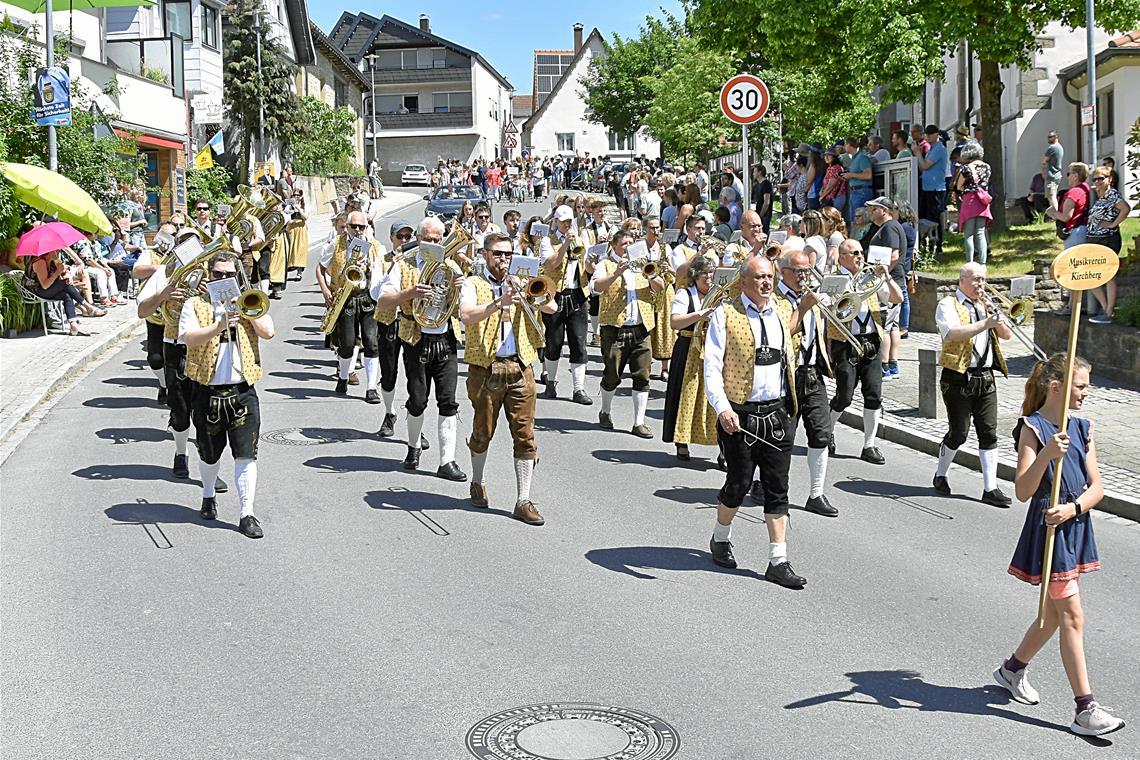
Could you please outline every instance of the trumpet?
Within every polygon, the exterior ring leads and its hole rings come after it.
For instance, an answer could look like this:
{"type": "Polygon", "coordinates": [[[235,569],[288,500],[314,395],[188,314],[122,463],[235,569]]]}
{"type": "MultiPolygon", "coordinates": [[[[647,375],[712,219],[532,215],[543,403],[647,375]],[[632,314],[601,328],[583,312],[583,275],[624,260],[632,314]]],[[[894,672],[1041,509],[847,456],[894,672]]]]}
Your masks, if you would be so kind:
{"type": "Polygon", "coordinates": [[[646,258],[640,258],[630,262],[630,270],[644,276],[645,278],[650,279],[660,276],[663,268],[658,261],[646,258]]]}
{"type": "Polygon", "coordinates": [[[1010,328],[1015,337],[1041,361],[1046,361],[1048,356],[1025,332],[1021,327],[1032,313],[1034,303],[1030,297],[1025,297],[1011,300],[987,283],[985,287],[985,296],[984,301],[988,313],[995,315],[1010,328]]]}

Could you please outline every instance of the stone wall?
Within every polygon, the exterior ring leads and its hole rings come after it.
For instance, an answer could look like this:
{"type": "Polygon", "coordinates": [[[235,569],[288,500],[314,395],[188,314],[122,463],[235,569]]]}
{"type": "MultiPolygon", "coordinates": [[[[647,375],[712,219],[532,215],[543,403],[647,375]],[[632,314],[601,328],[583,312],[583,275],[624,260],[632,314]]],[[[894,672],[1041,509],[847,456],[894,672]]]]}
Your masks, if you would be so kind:
{"type": "MultiPolygon", "coordinates": [[[[1104,376],[1116,381],[1135,386],[1140,379],[1140,328],[1120,324],[1096,325],[1082,319],[1078,340],[1077,352],[1091,363],[1095,374],[1104,376]]],[[[1037,324],[1035,339],[1039,346],[1049,355],[1067,351],[1070,317],[1037,310],[1035,317],[1037,324]]]]}
{"type": "MultiPolygon", "coordinates": [[[[916,292],[910,294],[910,328],[920,332],[936,332],[935,313],[938,301],[947,296],[953,295],[957,289],[957,278],[946,277],[924,274],[919,272],[916,292]]],[[[1061,291],[1055,281],[1041,274],[1035,267],[1037,278],[1036,287],[1035,308],[1057,309],[1061,306],[1061,291]]],[[[1008,297],[1011,277],[997,277],[988,281],[999,292],[1008,297]]],[[[1046,262],[1045,271],[1049,271],[1046,262]]]]}
{"type": "Polygon", "coordinates": [[[295,176],[295,186],[303,190],[307,206],[310,214],[328,214],[332,209],[331,201],[340,194],[339,187],[332,178],[325,177],[295,176]]]}

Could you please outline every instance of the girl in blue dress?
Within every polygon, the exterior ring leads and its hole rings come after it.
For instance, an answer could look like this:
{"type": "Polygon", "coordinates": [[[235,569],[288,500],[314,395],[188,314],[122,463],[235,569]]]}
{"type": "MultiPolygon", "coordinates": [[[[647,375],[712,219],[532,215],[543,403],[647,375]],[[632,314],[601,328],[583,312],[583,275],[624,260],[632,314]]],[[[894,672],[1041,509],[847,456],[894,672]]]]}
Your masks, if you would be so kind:
{"type": "Polygon", "coordinates": [[[1015,488],[1018,501],[1030,500],[1025,520],[1008,573],[1033,585],[1041,584],[1046,525],[1055,525],[1055,542],[1050,576],[1044,628],[1034,619],[1016,650],[993,674],[997,683],[1023,704],[1038,704],[1038,695],[1027,679],[1027,665],[1059,628],[1061,658],[1076,701],[1075,716],[1069,730],[1083,736],[1099,736],[1123,727],[1124,722],[1095,701],[1087,672],[1083,643],[1084,616],[1078,586],[1079,575],[1100,569],[1089,511],[1097,506],[1104,496],[1090,421],[1069,416],[1066,431],[1057,430],[1066,403],[1069,410],[1079,411],[1089,392],[1090,366],[1086,360],[1075,357],[1071,394],[1064,400],[1065,354],[1057,354],[1037,363],[1027,383],[1021,418],[1014,431],[1018,460],[1015,488]],[[1064,457],[1059,505],[1050,507],[1056,459],[1064,457]]]}

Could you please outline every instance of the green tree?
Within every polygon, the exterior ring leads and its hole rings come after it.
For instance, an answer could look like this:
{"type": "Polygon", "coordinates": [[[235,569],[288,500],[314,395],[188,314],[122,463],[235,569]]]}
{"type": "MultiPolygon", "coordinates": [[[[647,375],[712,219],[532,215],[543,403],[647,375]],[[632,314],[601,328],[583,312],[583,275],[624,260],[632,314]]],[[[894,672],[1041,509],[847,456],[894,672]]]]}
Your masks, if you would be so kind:
{"type": "Polygon", "coordinates": [[[209,201],[213,207],[223,203],[229,203],[232,196],[233,182],[229,171],[223,166],[217,164],[207,169],[189,168],[186,173],[187,199],[191,203],[201,200],[209,201]]]}
{"type": "Polygon", "coordinates": [[[645,76],[642,83],[652,94],[651,104],[645,116],[645,126],[661,143],[669,155],[707,155],[728,140],[736,139],[740,133],[739,128],[726,119],[720,109],[719,94],[723,84],[737,71],[734,63],[721,53],[704,49],[697,41],[687,37],[682,39],[679,52],[685,66],[675,66],[656,76],[645,76]]]}
{"type": "Polygon", "coordinates": [[[224,10],[223,40],[225,61],[224,76],[224,102],[229,120],[238,129],[240,145],[239,177],[243,183],[251,176],[249,169],[250,148],[259,131],[259,122],[266,138],[283,140],[297,131],[298,100],[293,87],[293,67],[286,58],[283,48],[271,35],[272,25],[260,0],[234,0],[224,10]],[[257,61],[257,44],[260,36],[260,68],[257,61]],[[255,30],[255,20],[259,25],[260,32],[255,30]],[[259,104],[264,111],[259,116],[259,104]]]}
{"type": "Polygon", "coordinates": [[[671,70],[681,61],[680,52],[682,42],[690,36],[683,23],[670,14],[664,14],[663,18],[647,17],[636,38],[623,39],[615,33],[606,55],[593,58],[587,73],[582,78],[583,89],[580,93],[590,111],[589,119],[617,133],[631,135],[647,124],[646,117],[654,101],[653,81],[671,70]]]}
{"type": "Polygon", "coordinates": [[[318,176],[329,175],[351,160],[354,155],[353,136],[355,132],[356,115],[348,107],[334,108],[315,97],[302,97],[300,101],[300,129],[289,137],[289,148],[294,172],[301,175],[318,176]]]}

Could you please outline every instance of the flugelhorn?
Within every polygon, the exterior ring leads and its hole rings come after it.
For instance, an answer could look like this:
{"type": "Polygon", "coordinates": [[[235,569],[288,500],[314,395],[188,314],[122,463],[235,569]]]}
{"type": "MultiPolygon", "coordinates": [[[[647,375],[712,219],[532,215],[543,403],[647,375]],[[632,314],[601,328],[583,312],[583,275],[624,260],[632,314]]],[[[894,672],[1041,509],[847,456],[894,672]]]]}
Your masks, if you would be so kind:
{"type": "Polygon", "coordinates": [[[833,308],[837,320],[846,324],[854,320],[861,310],[863,302],[870,296],[882,288],[886,281],[886,273],[875,265],[866,265],[851,278],[851,291],[840,295],[833,308]]]}

